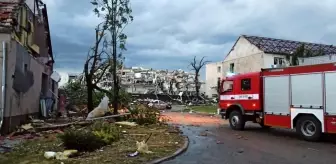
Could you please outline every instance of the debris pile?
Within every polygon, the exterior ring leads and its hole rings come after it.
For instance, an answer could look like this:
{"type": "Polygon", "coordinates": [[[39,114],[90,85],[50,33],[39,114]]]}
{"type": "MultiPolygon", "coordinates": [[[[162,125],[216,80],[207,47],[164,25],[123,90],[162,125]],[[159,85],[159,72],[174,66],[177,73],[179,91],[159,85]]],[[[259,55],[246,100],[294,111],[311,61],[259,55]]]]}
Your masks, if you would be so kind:
{"type": "Polygon", "coordinates": [[[87,119],[87,120],[90,119],[98,117],[101,117],[105,115],[109,110],[108,104],[109,100],[107,96],[105,96],[101,101],[99,105],[93,110],[88,114],[87,119]]]}
{"type": "Polygon", "coordinates": [[[74,156],[77,155],[78,151],[76,150],[66,150],[62,152],[58,152],[48,151],[44,153],[44,157],[47,159],[51,159],[64,160],[74,156]]]}
{"type": "Polygon", "coordinates": [[[30,123],[24,124],[17,128],[17,130],[13,132],[6,136],[0,138],[0,153],[8,152],[12,150],[13,147],[25,140],[29,140],[43,137],[47,137],[47,135],[54,134],[59,134],[63,133],[63,129],[64,129],[71,126],[85,126],[90,124],[93,122],[86,121],[82,118],[78,118],[74,120],[69,118],[52,119],[42,120],[36,119],[32,117],[30,117],[30,123]]]}
{"type": "Polygon", "coordinates": [[[127,156],[132,157],[134,157],[139,155],[140,154],[150,154],[154,152],[148,150],[148,146],[147,143],[150,138],[152,135],[152,134],[151,132],[147,139],[140,142],[138,141],[136,141],[136,145],[137,149],[136,152],[132,153],[127,156]]]}

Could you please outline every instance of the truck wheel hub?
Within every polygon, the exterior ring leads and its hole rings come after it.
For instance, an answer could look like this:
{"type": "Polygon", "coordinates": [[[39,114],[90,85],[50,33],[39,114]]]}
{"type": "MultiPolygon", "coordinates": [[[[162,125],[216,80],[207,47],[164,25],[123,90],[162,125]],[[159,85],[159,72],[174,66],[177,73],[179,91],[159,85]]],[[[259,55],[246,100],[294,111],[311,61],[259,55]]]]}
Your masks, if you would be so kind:
{"type": "Polygon", "coordinates": [[[316,132],[316,128],[315,124],[311,121],[307,121],[309,120],[305,121],[302,123],[301,129],[302,133],[306,136],[313,136],[316,132]]]}
{"type": "Polygon", "coordinates": [[[236,126],[237,125],[239,121],[239,117],[237,116],[233,116],[231,119],[231,121],[232,125],[236,126]]]}

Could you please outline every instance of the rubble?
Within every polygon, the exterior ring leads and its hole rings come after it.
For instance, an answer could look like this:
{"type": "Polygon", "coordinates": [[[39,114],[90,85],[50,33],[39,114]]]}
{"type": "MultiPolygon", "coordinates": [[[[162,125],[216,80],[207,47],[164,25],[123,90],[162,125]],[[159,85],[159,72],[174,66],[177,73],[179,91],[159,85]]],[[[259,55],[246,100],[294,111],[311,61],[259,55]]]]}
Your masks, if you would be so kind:
{"type": "Polygon", "coordinates": [[[206,132],[202,132],[198,135],[201,136],[207,136],[207,133],[206,132]]]}
{"type": "MultiPolygon", "coordinates": [[[[38,138],[43,137],[49,138],[49,135],[58,133],[59,134],[63,133],[62,129],[72,126],[86,126],[92,124],[92,122],[90,121],[83,121],[79,120],[79,121],[76,120],[74,121],[68,118],[63,118],[58,120],[56,119],[41,120],[30,117],[30,123],[24,124],[21,126],[15,131],[4,137],[0,137],[0,153],[8,152],[12,150],[13,147],[25,140],[29,140],[38,138]],[[55,122],[53,123],[48,123],[50,122],[55,122]]],[[[51,140],[55,139],[55,135],[54,138],[50,138],[51,140]]]]}
{"type": "Polygon", "coordinates": [[[47,159],[51,159],[64,160],[69,158],[70,157],[74,156],[79,152],[76,150],[66,150],[62,152],[58,152],[48,151],[44,153],[44,157],[47,159]]]}
{"type": "Polygon", "coordinates": [[[120,122],[115,122],[115,124],[120,125],[133,126],[131,127],[137,126],[137,124],[133,122],[122,121],[120,122]]]}
{"type": "Polygon", "coordinates": [[[152,134],[151,132],[147,139],[140,142],[136,141],[137,151],[135,152],[150,154],[154,152],[148,150],[148,146],[147,143],[150,138],[152,135],[152,134]]]}
{"type": "Polygon", "coordinates": [[[136,141],[137,151],[136,152],[148,154],[154,153],[153,152],[148,150],[148,146],[146,142],[145,141],[141,141],[141,142],[136,141]]]}
{"type": "Polygon", "coordinates": [[[98,106],[88,114],[87,119],[87,120],[90,119],[98,117],[101,117],[105,115],[105,112],[106,114],[109,110],[109,105],[108,107],[109,99],[105,94],[104,98],[103,98],[98,106]]]}
{"type": "Polygon", "coordinates": [[[31,123],[27,124],[25,124],[21,126],[21,128],[27,131],[33,129],[33,125],[32,127],[31,123]]]}

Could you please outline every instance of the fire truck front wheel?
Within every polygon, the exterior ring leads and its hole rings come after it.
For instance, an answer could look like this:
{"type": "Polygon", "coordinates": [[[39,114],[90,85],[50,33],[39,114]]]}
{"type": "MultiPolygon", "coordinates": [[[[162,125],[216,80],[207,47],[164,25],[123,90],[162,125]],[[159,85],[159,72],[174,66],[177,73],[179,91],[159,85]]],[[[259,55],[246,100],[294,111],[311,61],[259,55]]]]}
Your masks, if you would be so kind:
{"type": "Polygon", "coordinates": [[[296,126],[296,130],[299,135],[305,140],[310,141],[318,141],[320,138],[322,134],[321,124],[315,117],[311,116],[301,116],[298,121],[296,126]]]}
{"type": "Polygon", "coordinates": [[[231,112],[229,116],[229,120],[230,126],[233,130],[243,130],[245,126],[245,121],[242,114],[241,113],[241,112],[235,110],[231,112]]]}

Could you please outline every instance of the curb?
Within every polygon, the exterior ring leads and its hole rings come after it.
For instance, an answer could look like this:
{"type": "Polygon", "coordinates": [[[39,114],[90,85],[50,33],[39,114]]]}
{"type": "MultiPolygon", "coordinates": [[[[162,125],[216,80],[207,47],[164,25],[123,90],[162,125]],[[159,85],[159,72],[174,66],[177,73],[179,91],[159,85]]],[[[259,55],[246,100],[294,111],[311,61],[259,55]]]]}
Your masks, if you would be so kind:
{"type": "Polygon", "coordinates": [[[170,160],[178,156],[179,155],[180,155],[188,149],[189,143],[189,138],[186,136],[184,136],[184,141],[185,141],[183,146],[175,152],[172,155],[168,156],[158,159],[148,162],[147,164],[158,164],[165,161],[170,160]]]}

